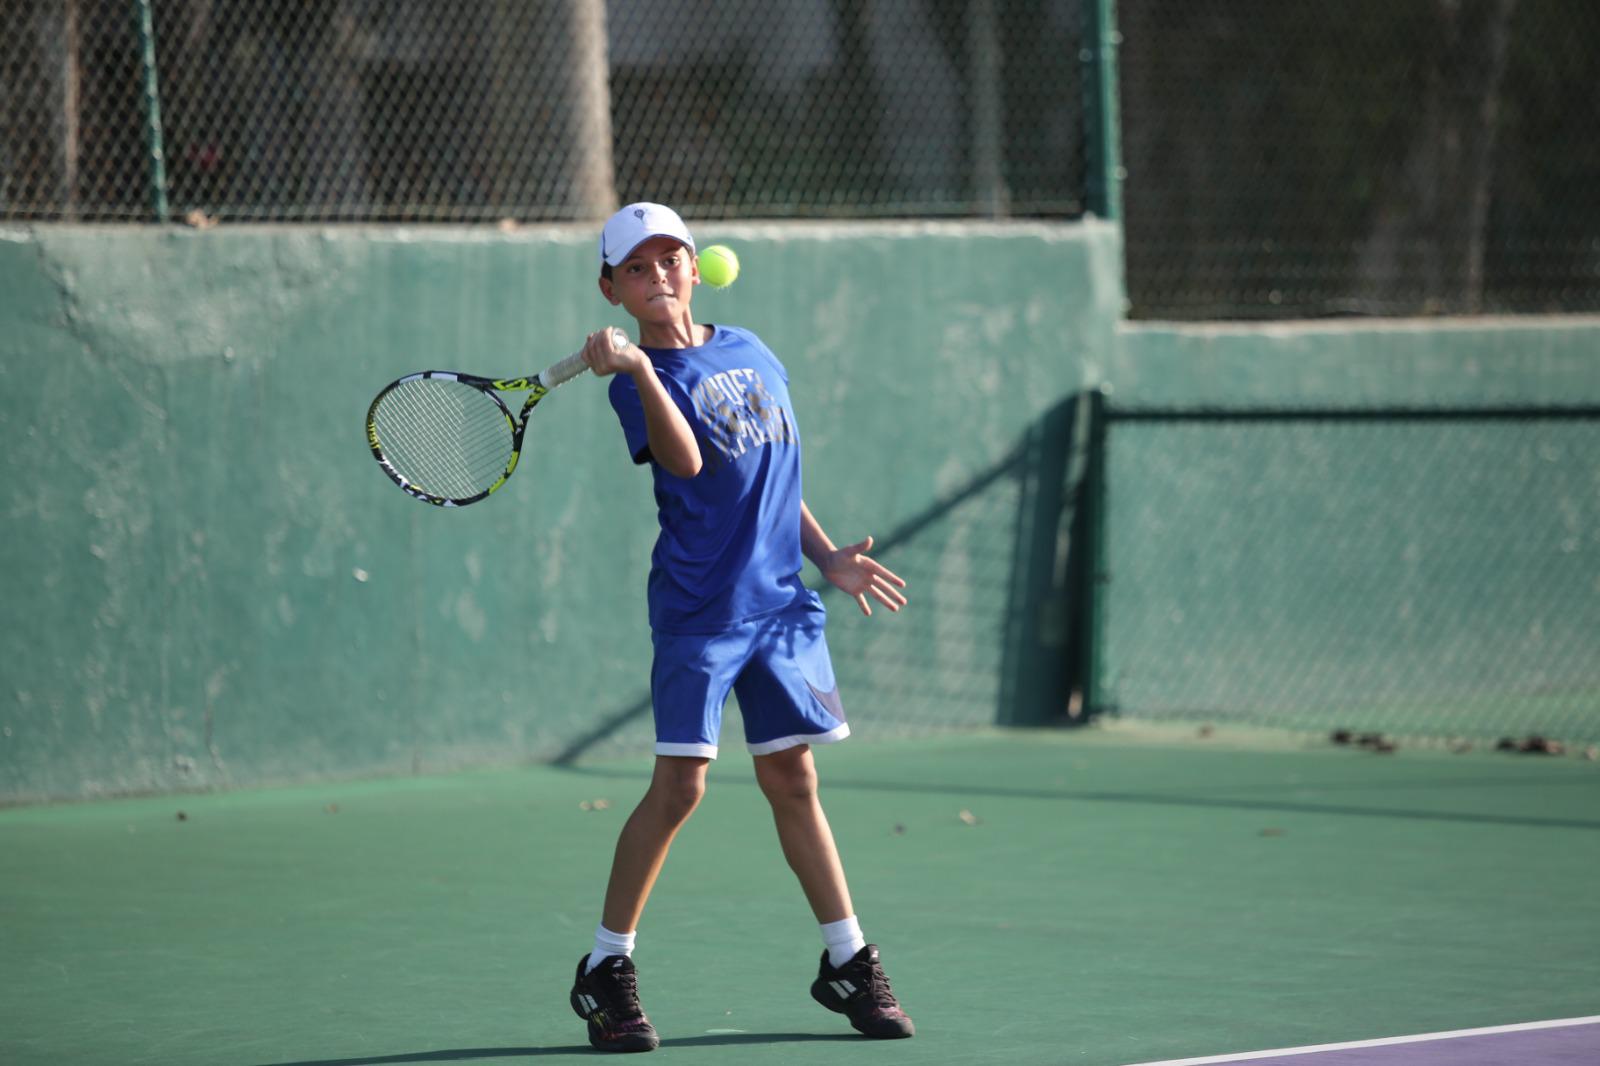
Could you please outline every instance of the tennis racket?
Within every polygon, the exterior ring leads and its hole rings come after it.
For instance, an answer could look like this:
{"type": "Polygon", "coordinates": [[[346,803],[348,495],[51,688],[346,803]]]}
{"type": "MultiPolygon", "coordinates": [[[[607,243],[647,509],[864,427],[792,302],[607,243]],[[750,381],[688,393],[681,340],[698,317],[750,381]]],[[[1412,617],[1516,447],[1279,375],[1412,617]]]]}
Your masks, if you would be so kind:
{"type": "MultiPolygon", "coordinates": [[[[387,476],[412,498],[443,507],[461,507],[486,498],[506,482],[517,467],[530,414],[545,394],[588,369],[579,351],[531,378],[491,379],[447,371],[430,370],[406,375],[387,386],[373,399],[367,414],[367,437],[371,452],[387,476]],[[498,393],[526,391],[530,392],[515,418],[498,393]]],[[[624,331],[610,329],[611,344],[619,351],[629,343],[624,331]]]]}

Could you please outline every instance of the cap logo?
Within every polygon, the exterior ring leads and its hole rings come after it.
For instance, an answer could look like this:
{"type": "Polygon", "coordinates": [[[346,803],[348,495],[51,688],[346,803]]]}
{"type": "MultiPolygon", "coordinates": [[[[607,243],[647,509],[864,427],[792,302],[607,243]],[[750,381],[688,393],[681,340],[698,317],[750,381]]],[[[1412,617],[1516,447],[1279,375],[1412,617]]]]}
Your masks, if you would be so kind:
{"type": "Polygon", "coordinates": [[[636,218],[643,220],[646,213],[644,209],[640,208],[641,209],[635,209],[633,213],[636,218]]]}

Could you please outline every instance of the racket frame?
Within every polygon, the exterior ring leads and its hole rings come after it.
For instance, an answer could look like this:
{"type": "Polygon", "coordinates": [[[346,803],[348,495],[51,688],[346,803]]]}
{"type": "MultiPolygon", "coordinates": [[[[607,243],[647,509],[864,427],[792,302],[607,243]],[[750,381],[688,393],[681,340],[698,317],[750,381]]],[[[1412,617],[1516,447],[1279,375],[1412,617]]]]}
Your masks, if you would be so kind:
{"type": "MultiPolygon", "coordinates": [[[[588,369],[579,351],[533,376],[499,379],[489,378],[453,371],[427,370],[404,375],[380,390],[369,406],[366,425],[369,449],[385,474],[405,493],[415,499],[440,507],[463,507],[484,499],[499,489],[516,470],[530,414],[540,401],[553,389],[588,369]],[[505,468],[493,484],[477,494],[460,498],[445,497],[426,491],[410,481],[384,455],[377,432],[376,413],[383,399],[396,388],[420,380],[454,381],[478,389],[493,401],[505,418],[512,437],[512,449],[505,468]],[[518,415],[514,416],[498,393],[529,392],[518,415]]],[[[614,349],[620,351],[629,343],[624,331],[614,328],[609,331],[614,349]]]]}

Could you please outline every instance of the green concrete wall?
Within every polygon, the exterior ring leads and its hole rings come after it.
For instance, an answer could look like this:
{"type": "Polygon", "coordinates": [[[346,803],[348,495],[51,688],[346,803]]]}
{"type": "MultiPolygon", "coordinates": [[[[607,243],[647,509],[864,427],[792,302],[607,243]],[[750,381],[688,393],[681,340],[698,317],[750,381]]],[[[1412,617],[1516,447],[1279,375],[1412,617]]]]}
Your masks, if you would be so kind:
{"type": "MultiPolygon", "coordinates": [[[[0,431],[9,451],[0,553],[0,799],[21,800],[240,785],[640,749],[649,742],[644,584],[655,527],[648,475],[630,465],[601,386],[583,377],[544,403],[517,477],[491,501],[458,512],[426,508],[395,490],[368,457],[361,422],[372,392],[399,373],[432,366],[513,375],[541,368],[617,317],[598,295],[589,230],[40,227],[0,229],[0,431]]],[[[888,537],[884,558],[910,579],[911,610],[863,621],[835,600],[830,636],[853,722],[866,736],[1000,720],[1007,617],[1030,576],[1015,572],[1032,478],[1025,444],[1043,418],[1093,377],[1112,341],[1120,299],[1118,230],[1089,226],[910,225],[709,227],[699,236],[737,244],[745,275],[734,289],[696,295],[701,320],[736,322],[758,330],[790,367],[807,452],[806,499],[835,538],[888,537]]]]}
{"type": "MultiPolygon", "coordinates": [[[[589,230],[40,227],[0,229],[0,423],[10,471],[0,500],[0,800],[23,801],[389,773],[644,750],[649,740],[644,582],[655,528],[647,474],[629,465],[601,386],[581,378],[542,405],[524,467],[493,501],[451,513],[409,501],[375,469],[360,424],[374,389],[401,372],[432,366],[511,374],[537,369],[574,348],[587,331],[619,321],[596,292],[589,230]]],[[[789,364],[807,452],[806,498],[837,540],[876,534],[883,558],[911,581],[909,611],[866,620],[835,598],[829,635],[853,725],[865,737],[1057,717],[1064,702],[1062,657],[1074,637],[1064,589],[1071,580],[1074,395],[1108,383],[1117,402],[1169,405],[1600,402],[1600,323],[1590,319],[1187,327],[1121,325],[1120,234],[1115,225],[708,225],[700,238],[736,244],[746,268],[736,288],[697,293],[699,317],[754,327],[789,364]]],[[[1141,442],[1119,486],[1123,501],[1162,498],[1183,484],[1189,447],[1180,437],[1141,442]],[[1177,473],[1166,481],[1131,482],[1145,468],[1177,473]]],[[[1166,606],[1112,583],[1102,591],[1123,621],[1166,606]]]]}

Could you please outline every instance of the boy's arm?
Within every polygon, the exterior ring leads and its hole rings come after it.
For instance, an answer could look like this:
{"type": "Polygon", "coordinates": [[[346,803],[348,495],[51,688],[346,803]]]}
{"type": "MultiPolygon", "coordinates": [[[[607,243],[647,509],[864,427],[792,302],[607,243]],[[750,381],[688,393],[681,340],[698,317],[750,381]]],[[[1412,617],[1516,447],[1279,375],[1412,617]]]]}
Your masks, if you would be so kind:
{"type": "Polygon", "coordinates": [[[613,347],[608,328],[591,334],[583,349],[584,360],[597,377],[602,377],[617,373],[626,373],[633,379],[642,403],[650,452],[655,461],[671,474],[681,478],[693,478],[702,468],[702,457],[692,429],[675,402],[669,396],[644,352],[631,343],[619,351],[613,347]]]}
{"type": "Polygon", "coordinates": [[[802,500],[801,505],[801,548],[806,557],[812,561],[830,582],[855,598],[864,615],[870,616],[872,612],[867,598],[869,594],[895,613],[909,601],[899,590],[907,586],[904,580],[865,554],[872,547],[873,538],[869,536],[857,543],[841,548],[836,547],[802,500]]]}

